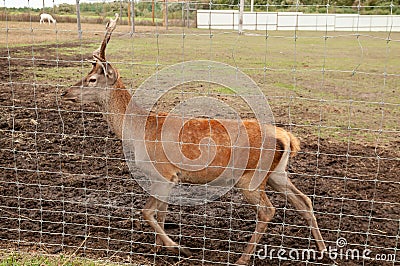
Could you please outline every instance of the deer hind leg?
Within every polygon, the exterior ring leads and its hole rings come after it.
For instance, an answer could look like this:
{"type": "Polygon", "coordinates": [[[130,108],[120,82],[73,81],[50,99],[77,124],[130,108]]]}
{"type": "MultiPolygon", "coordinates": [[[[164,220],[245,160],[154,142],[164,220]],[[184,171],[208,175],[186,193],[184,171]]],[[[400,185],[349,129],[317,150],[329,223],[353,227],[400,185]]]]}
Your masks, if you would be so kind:
{"type": "Polygon", "coordinates": [[[279,165],[276,170],[269,176],[268,183],[274,190],[283,194],[294,208],[299,211],[301,216],[305,219],[308,225],[311,229],[312,234],[316,242],[317,247],[319,251],[325,251],[326,247],[318,226],[317,221],[313,213],[312,202],[309,197],[304,194],[299,190],[295,186],[288,177],[285,169],[280,169],[279,165]]]}
{"type": "Polygon", "coordinates": [[[271,221],[275,213],[275,209],[267,197],[265,193],[265,184],[260,186],[257,190],[248,190],[249,182],[245,182],[245,184],[239,180],[238,184],[235,185],[240,188],[243,195],[247,202],[251,204],[255,207],[257,213],[257,217],[256,226],[255,230],[243,253],[236,263],[236,264],[241,265],[247,265],[249,261],[251,256],[254,254],[256,247],[266,230],[268,222],[271,221]]]}

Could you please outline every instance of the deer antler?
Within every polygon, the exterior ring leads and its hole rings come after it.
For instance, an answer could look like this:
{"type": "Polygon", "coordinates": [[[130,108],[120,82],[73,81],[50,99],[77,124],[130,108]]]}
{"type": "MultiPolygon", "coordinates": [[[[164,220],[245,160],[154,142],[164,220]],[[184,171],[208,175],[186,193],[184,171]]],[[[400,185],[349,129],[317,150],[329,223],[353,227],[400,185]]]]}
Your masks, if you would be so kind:
{"type": "Polygon", "coordinates": [[[93,56],[95,59],[99,59],[102,61],[106,61],[105,54],[105,50],[109,41],[111,37],[112,33],[116,27],[119,16],[117,12],[115,15],[115,19],[110,19],[106,26],[106,32],[103,40],[99,48],[94,51],[93,52],[93,56]]]}

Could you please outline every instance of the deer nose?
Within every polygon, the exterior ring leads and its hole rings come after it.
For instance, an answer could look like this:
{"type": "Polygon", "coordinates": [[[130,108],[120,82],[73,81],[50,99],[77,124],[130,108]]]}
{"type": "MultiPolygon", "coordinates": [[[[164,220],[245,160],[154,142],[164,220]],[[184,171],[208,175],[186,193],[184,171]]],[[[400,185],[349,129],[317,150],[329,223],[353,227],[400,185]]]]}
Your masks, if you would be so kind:
{"type": "Polygon", "coordinates": [[[73,98],[70,94],[69,96],[69,91],[67,90],[63,92],[62,91],[61,96],[64,100],[72,102],[76,102],[76,100],[74,96],[73,98]]]}

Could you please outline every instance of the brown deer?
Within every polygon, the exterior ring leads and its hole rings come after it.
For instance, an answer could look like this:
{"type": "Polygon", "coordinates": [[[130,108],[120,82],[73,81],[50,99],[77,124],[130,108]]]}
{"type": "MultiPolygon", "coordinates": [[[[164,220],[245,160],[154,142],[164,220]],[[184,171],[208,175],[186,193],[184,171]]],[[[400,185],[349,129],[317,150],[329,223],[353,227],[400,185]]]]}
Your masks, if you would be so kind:
{"type": "MultiPolygon", "coordinates": [[[[300,144],[298,139],[290,133],[281,128],[270,125],[261,125],[254,119],[244,119],[242,126],[247,132],[249,144],[249,155],[243,174],[237,181],[235,185],[243,195],[245,200],[253,206],[257,215],[255,231],[251,237],[243,253],[236,263],[240,265],[247,265],[267,227],[267,223],[274,217],[275,209],[266,195],[265,190],[267,184],[276,191],[282,193],[306,221],[316,242],[318,250],[323,252],[326,248],[314,215],[311,200],[294,186],[288,176],[286,170],[289,157],[294,156],[300,149],[300,144]],[[262,146],[261,139],[263,128],[276,144],[271,154],[271,166],[256,189],[251,189],[251,180],[259,160],[262,146]]],[[[152,113],[146,119],[146,147],[151,160],[164,178],[172,183],[185,182],[193,184],[204,184],[213,180],[221,174],[222,168],[228,164],[232,148],[226,132],[221,124],[216,120],[204,118],[195,118],[186,123],[180,133],[181,151],[187,158],[194,159],[201,154],[200,141],[205,138],[212,138],[216,144],[215,156],[211,164],[204,169],[196,171],[187,171],[170,162],[163,151],[162,143],[154,140],[160,139],[162,126],[165,121],[167,113],[152,113]]],[[[129,103],[132,112],[141,115],[147,112],[137,103],[130,103],[131,96],[121,79],[119,72],[106,59],[105,50],[112,33],[116,26],[117,17],[107,25],[105,36],[99,49],[93,52],[92,70],[80,81],[68,89],[63,95],[65,100],[89,103],[96,103],[100,108],[114,133],[122,139],[123,123],[129,103]]],[[[167,212],[167,203],[154,196],[150,196],[145,205],[143,211],[144,220],[156,231],[156,252],[163,246],[176,253],[191,257],[191,252],[186,248],[180,246],[169,237],[164,230],[164,223],[167,212]]],[[[225,121],[231,125],[236,125],[238,120],[225,121]]],[[[179,123],[183,123],[178,116],[179,123]]]]}

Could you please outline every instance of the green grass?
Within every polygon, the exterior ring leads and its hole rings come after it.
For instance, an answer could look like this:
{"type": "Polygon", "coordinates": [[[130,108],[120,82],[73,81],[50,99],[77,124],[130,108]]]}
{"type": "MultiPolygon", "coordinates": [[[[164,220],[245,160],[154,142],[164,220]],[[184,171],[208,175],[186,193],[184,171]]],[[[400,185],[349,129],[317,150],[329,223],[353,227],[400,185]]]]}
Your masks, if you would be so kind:
{"type": "Polygon", "coordinates": [[[77,257],[64,255],[54,255],[54,256],[35,253],[20,253],[22,252],[2,253],[0,251],[0,266],[18,266],[22,265],[37,266],[104,266],[108,265],[112,266],[117,264],[109,262],[101,262],[88,259],[84,258],[77,257]]]}
{"type": "Polygon", "coordinates": [[[62,70],[58,68],[52,68],[48,69],[40,68],[32,68],[31,70],[34,74],[36,78],[36,80],[40,82],[41,83],[46,83],[50,80],[51,80],[50,84],[53,82],[65,82],[75,78],[76,76],[75,72],[77,68],[71,67],[67,68],[63,68],[62,70]]]}
{"type": "MultiPolygon", "coordinates": [[[[138,28],[138,33],[131,37],[120,28],[118,33],[114,34],[108,46],[107,57],[118,68],[125,83],[134,89],[158,69],[184,61],[197,60],[212,60],[238,67],[253,79],[270,101],[277,122],[311,126],[309,134],[322,134],[339,141],[348,141],[346,130],[342,129],[349,127],[358,129],[350,131],[353,141],[374,144],[376,132],[370,130],[399,131],[398,118],[400,114],[400,94],[398,93],[400,66],[398,62],[400,51],[400,33],[391,33],[391,43],[386,41],[387,33],[367,33],[357,36],[349,32],[329,32],[326,39],[325,32],[296,32],[297,40],[292,31],[269,31],[267,39],[264,32],[254,32],[250,35],[239,35],[235,32],[223,31],[213,31],[211,36],[208,30],[177,28],[166,31],[162,28],[138,28]],[[318,133],[318,126],[337,129],[318,133]],[[290,119],[287,111],[290,106],[290,119]]],[[[74,66],[59,69],[40,67],[34,68],[38,82],[62,82],[67,86],[90,70],[90,64],[79,65],[79,71],[74,70],[74,66]]],[[[89,59],[92,51],[101,43],[101,34],[93,36],[89,35],[90,39],[86,39],[83,46],[61,48],[35,53],[36,58],[55,56],[69,58],[77,54],[89,59]]],[[[383,132],[380,136],[380,142],[389,142],[398,137],[398,133],[392,134],[383,132]]],[[[213,88],[214,92],[229,97],[233,92],[221,86],[213,88]]],[[[26,50],[22,49],[13,57],[27,57],[26,50]]],[[[79,43],[76,38],[68,41],[79,43]]]]}

